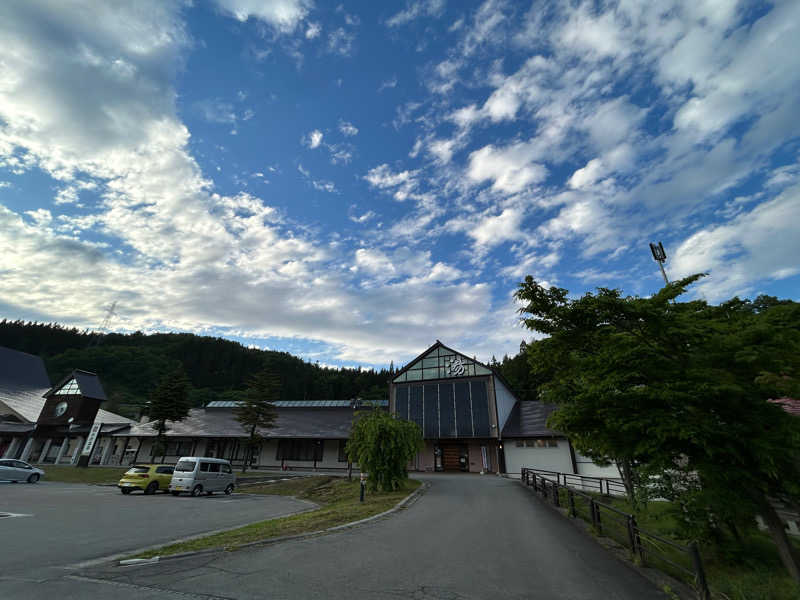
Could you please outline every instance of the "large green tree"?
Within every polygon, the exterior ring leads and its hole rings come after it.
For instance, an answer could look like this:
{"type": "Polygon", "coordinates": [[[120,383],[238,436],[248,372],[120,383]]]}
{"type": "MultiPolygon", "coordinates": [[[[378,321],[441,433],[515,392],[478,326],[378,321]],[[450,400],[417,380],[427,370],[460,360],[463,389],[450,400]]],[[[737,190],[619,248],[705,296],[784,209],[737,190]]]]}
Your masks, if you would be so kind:
{"type": "Polygon", "coordinates": [[[800,374],[800,304],[762,297],[753,302],[735,299],[714,307],[703,301],[674,302],[701,274],[672,283],[650,298],[624,297],[618,290],[602,289],[573,300],[563,288],[546,288],[528,277],[517,290],[525,325],[550,337],[529,345],[529,363],[537,379],[547,382],[540,387],[542,397],[559,405],[550,424],[569,435],[580,452],[597,459],[613,460],[619,465],[630,494],[656,491],[678,502],[695,525],[695,535],[703,535],[702,522],[710,525],[746,523],[762,515],[790,574],[800,582],[800,565],[770,500],[779,498],[796,503],[800,497],[800,421],[766,401],[781,394],[800,374]]]}
{"type": "Polygon", "coordinates": [[[238,404],[234,409],[234,415],[248,435],[246,455],[241,472],[245,472],[254,450],[259,447],[262,437],[259,430],[273,427],[277,414],[273,403],[280,400],[281,388],[281,382],[279,377],[268,370],[263,370],[252,377],[238,404]]]}
{"type": "Polygon", "coordinates": [[[346,449],[349,460],[358,464],[362,472],[368,473],[367,485],[370,490],[394,491],[398,489],[407,478],[407,466],[423,445],[422,431],[416,423],[397,418],[378,407],[371,409],[358,411],[346,449]]]}
{"type": "Polygon", "coordinates": [[[182,367],[178,367],[165,375],[150,395],[148,415],[153,422],[153,427],[157,433],[156,446],[153,450],[153,456],[163,455],[165,451],[165,433],[167,429],[167,421],[176,422],[181,421],[187,417],[191,406],[189,398],[189,381],[182,367]]]}

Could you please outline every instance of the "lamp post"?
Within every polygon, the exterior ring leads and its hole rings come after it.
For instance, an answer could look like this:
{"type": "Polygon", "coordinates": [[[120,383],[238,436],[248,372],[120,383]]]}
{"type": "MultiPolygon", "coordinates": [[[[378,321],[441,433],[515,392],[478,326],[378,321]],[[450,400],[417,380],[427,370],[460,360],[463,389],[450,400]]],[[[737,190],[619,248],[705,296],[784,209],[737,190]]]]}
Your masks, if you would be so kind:
{"type": "Polygon", "coordinates": [[[661,242],[657,244],[651,242],[649,245],[654,259],[659,265],[662,275],[666,284],[669,285],[669,281],[663,265],[666,260],[666,255],[665,251],[661,242]]]}

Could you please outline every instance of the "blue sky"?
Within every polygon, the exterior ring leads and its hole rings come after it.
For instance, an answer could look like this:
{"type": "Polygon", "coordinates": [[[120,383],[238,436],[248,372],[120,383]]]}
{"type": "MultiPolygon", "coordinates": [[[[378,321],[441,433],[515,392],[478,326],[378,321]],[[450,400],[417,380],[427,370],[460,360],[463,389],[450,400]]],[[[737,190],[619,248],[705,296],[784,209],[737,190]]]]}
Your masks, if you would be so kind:
{"type": "Polygon", "coordinates": [[[0,315],[96,327],[113,301],[117,303],[111,330],[190,331],[287,351],[324,364],[377,366],[407,361],[437,339],[482,359],[514,352],[531,333],[520,328],[512,293],[525,274],[580,294],[601,285],[649,295],[663,284],[647,244],[661,239],[667,250],[670,277],[709,272],[694,294],[713,302],[762,293],[799,299],[800,257],[800,2],[478,2],[432,1],[316,3],[309,0],[219,0],[172,2],[0,2],[0,315]]]}

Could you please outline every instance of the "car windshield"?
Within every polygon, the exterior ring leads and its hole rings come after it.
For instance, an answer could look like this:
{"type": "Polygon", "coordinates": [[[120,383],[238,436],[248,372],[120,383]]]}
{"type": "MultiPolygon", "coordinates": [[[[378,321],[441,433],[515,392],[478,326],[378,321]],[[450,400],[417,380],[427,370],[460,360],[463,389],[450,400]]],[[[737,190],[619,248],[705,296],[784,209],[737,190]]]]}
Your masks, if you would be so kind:
{"type": "Polygon", "coordinates": [[[127,471],[128,474],[144,473],[148,473],[149,471],[149,467],[147,466],[134,466],[127,471]]]}
{"type": "Polygon", "coordinates": [[[190,472],[194,471],[196,465],[195,461],[182,460],[177,463],[175,467],[175,472],[190,472]]]}

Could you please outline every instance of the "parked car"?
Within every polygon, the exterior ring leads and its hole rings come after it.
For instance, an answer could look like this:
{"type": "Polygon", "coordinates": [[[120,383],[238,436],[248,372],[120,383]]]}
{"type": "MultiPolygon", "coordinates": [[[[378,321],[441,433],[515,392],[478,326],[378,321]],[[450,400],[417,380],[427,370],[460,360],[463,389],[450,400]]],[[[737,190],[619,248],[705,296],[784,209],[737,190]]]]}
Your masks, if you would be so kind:
{"type": "Polygon", "coordinates": [[[41,469],[34,467],[26,462],[14,459],[0,459],[0,480],[9,480],[15,483],[19,481],[25,481],[29,483],[34,483],[38,482],[40,478],[44,476],[45,472],[41,469]]]}
{"type": "Polygon", "coordinates": [[[122,494],[129,494],[134,490],[138,489],[143,491],[147,495],[155,494],[158,490],[162,490],[166,493],[168,490],[174,467],[170,465],[137,464],[130,467],[119,482],[118,486],[122,494]]]}
{"type": "Polygon", "coordinates": [[[169,489],[174,496],[186,491],[193,496],[198,496],[204,493],[210,495],[219,490],[229,495],[233,492],[235,485],[235,476],[228,460],[202,457],[183,457],[176,463],[169,489]]]}

